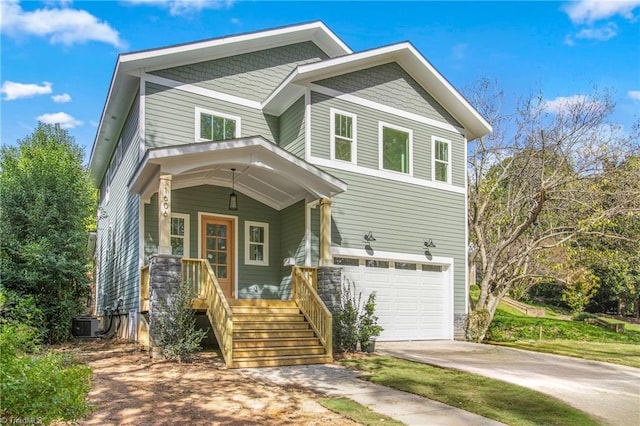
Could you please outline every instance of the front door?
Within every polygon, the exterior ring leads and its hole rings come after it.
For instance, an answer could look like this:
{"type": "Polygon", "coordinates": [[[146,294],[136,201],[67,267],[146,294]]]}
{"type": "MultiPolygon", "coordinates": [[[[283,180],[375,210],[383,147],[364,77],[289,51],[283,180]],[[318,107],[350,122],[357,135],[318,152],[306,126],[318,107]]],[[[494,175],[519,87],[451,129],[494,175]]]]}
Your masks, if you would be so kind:
{"type": "Polygon", "coordinates": [[[224,293],[227,298],[235,298],[234,273],[234,264],[235,219],[226,217],[210,216],[202,216],[201,230],[202,234],[201,239],[202,245],[201,249],[202,257],[208,260],[221,286],[224,293]]]}

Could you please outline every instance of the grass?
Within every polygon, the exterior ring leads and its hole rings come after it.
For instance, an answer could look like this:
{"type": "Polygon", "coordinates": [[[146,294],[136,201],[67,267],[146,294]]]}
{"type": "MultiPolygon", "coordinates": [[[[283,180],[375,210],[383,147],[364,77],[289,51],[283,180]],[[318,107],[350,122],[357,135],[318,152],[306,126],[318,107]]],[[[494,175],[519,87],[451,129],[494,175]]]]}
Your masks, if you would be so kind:
{"type": "Polygon", "coordinates": [[[328,409],[344,416],[359,424],[367,426],[380,426],[385,425],[400,426],[404,424],[389,417],[375,412],[368,408],[348,398],[342,397],[337,397],[335,398],[322,398],[318,400],[319,403],[328,409]]]}
{"type": "Polygon", "coordinates": [[[344,365],[370,373],[367,380],[389,387],[412,393],[478,414],[513,426],[524,425],[596,425],[600,424],[588,415],[554,398],[539,392],[508,383],[458,371],[445,369],[390,357],[368,357],[340,361],[344,365]]]}
{"type": "Polygon", "coordinates": [[[544,340],[536,341],[498,342],[499,345],[534,351],[574,357],[583,359],[606,362],[640,368],[640,345],[636,344],[622,343],[609,343],[587,342],[560,340],[544,340]]]}
{"type": "Polygon", "coordinates": [[[621,343],[636,344],[640,343],[640,333],[633,332],[623,333],[618,333],[593,325],[582,322],[511,315],[504,312],[497,311],[489,330],[488,337],[489,342],[504,342],[550,340],[567,340],[584,342],[621,343]]]}

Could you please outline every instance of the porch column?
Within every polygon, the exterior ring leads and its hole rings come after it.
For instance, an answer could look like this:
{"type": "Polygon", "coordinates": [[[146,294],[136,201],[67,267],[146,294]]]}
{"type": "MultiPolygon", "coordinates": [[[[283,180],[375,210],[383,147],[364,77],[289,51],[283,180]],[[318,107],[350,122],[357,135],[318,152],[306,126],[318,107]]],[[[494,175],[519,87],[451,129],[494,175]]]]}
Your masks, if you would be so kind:
{"type": "Polygon", "coordinates": [[[332,266],[333,264],[331,252],[331,210],[332,200],[329,198],[324,198],[320,200],[320,253],[319,266],[332,266]]]}
{"type": "Polygon", "coordinates": [[[171,185],[172,175],[170,174],[161,173],[159,180],[158,198],[159,214],[158,226],[159,228],[159,239],[158,254],[165,255],[169,255],[172,253],[171,242],[171,185]]]}

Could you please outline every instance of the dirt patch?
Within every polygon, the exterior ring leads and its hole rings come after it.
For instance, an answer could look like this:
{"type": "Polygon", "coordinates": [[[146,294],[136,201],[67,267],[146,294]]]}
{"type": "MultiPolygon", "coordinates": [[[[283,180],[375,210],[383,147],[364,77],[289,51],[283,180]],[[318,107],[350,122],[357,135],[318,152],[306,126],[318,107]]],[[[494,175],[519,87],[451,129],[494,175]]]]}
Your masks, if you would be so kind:
{"type": "Polygon", "coordinates": [[[95,409],[94,414],[79,424],[88,425],[169,425],[178,424],[201,425],[217,424],[224,425],[355,425],[348,420],[326,409],[314,401],[319,395],[294,387],[285,387],[259,382],[226,368],[216,352],[203,352],[193,363],[183,364],[151,360],[146,352],[129,343],[92,341],[79,343],[63,350],[74,350],[80,359],[88,364],[93,370],[93,384],[88,400],[95,409]]]}

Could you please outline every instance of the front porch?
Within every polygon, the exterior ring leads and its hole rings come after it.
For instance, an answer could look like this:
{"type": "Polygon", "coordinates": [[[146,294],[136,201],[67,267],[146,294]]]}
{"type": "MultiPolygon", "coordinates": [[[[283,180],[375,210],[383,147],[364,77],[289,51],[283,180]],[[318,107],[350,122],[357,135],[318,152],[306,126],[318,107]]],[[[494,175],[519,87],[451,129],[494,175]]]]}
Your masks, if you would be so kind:
{"type": "Polygon", "coordinates": [[[197,297],[193,299],[193,309],[206,313],[226,364],[230,368],[257,367],[326,363],[332,361],[332,315],[317,294],[317,270],[313,268],[293,267],[291,279],[292,300],[231,299],[226,296],[208,261],[204,259],[179,259],[175,257],[156,256],[151,263],[141,269],[140,294],[141,312],[149,314],[150,326],[149,346],[153,352],[153,316],[158,314],[158,299],[166,295],[162,289],[167,287],[156,284],[168,275],[166,264],[179,268],[178,280],[173,281],[174,288],[182,282],[190,282],[197,297]]]}

